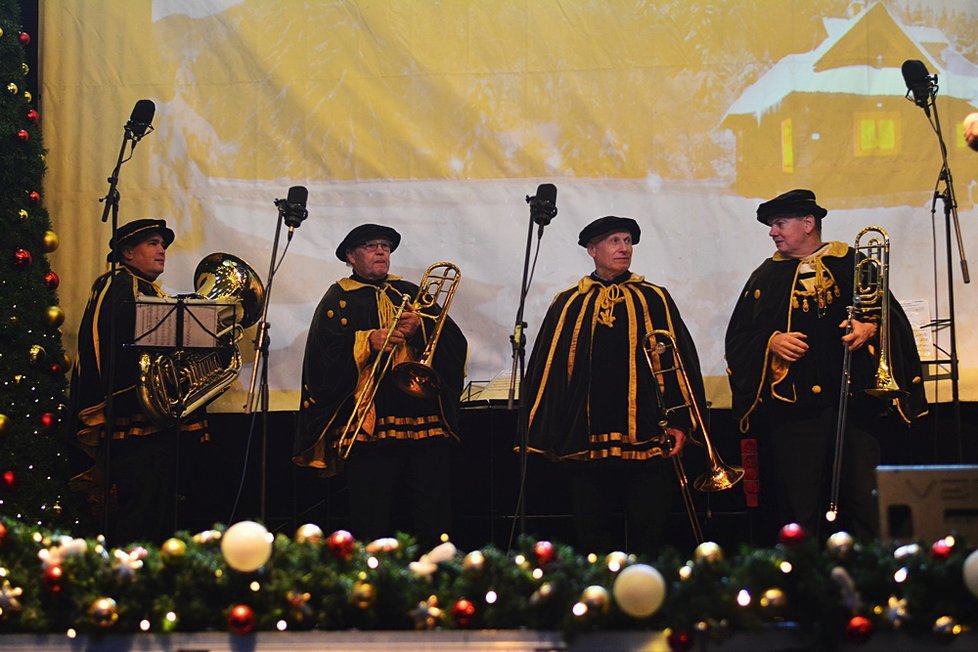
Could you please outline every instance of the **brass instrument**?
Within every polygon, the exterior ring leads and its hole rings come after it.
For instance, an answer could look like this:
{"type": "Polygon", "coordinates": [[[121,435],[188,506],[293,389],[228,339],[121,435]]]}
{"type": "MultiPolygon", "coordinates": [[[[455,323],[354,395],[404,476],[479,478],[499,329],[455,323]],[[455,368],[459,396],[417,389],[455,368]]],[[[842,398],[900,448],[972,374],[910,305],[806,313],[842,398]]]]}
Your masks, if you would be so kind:
{"type": "Polygon", "coordinates": [[[459,268],[451,262],[440,262],[429,266],[422,277],[417,294],[412,303],[410,296],[404,295],[395,313],[381,349],[376,358],[357,395],[352,411],[338,439],[338,449],[343,460],[348,458],[359,432],[366,420],[381,382],[389,369],[395,353],[394,349],[386,351],[395,326],[410,303],[412,310],[422,319],[434,319],[434,326],[426,340],[425,348],[418,361],[400,363],[391,370],[391,379],[399,389],[414,397],[425,399],[437,397],[441,390],[441,380],[431,363],[452,299],[461,276],[459,268]],[[440,312],[434,315],[429,312],[443,294],[444,299],[440,312]]]}
{"type": "Polygon", "coordinates": [[[415,310],[421,318],[430,318],[436,321],[431,335],[427,339],[425,348],[418,361],[399,363],[392,371],[392,379],[401,390],[417,398],[429,399],[437,397],[441,390],[441,379],[431,365],[433,356],[451,303],[461,274],[457,266],[448,262],[441,262],[431,265],[425,272],[414,304],[415,310]],[[438,304],[438,298],[444,294],[440,312],[435,316],[425,312],[438,304]]]}
{"type": "MultiPolygon", "coordinates": [[[[688,410],[694,427],[697,423],[702,433],[702,441],[696,441],[691,432],[689,439],[705,448],[709,460],[710,468],[692,483],[698,491],[710,493],[730,489],[744,477],[744,471],[742,467],[725,464],[713,446],[682,359],[674,336],[670,330],[656,329],[648,333],[643,342],[643,350],[653,376],[653,383],[659,403],[661,418],[659,423],[669,448],[671,437],[665,433],[669,415],[679,410],[688,410]],[[668,373],[675,373],[688,402],[675,406],[665,406],[658,380],[668,373]],[[670,366],[661,363],[667,354],[673,359],[670,366]],[[656,359],[660,360],[659,369],[655,363],[656,359]]],[[[686,509],[697,544],[703,541],[702,533],[697,517],[681,455],[674,455],[672,459],[686,509]]]]}
{"type": "Polygon", "coordinates": [[[218,304],[218,332],[213,333],[218,346],[199,350],[180,349],[170,352],[142,352],[138,361],[137,395],[144,413],[156,422],[169,427],[188,414],[208,404],[229,388],[237,377],[241,366],[241,358],[237,343],[246,328],[254,324],[260,316],[264,300],[264,287],[257,273],[243,260],[227,253],[212,253],[199,262],[194,272],[195,298],[209,300],[218,304]]]}
{"type": "MultiPolygon", "coordinates": [[[[853,245],[855,252],[852,306],[848,307],[847,334],[852,332],[853,312],[858,310],[860,318],[875,313],[878,317],[879,354],[873,386],[863,391],[874,397],[888,399],[897,398],[908,393],[898,386],[891,372],[889,361],[889,252],[890,246],[888,233],[879,226],[869,226],[858,232],[853,245]]],[[[829,507],[825,515],[827,521],[834,522],[838,515],[838,499],[847,414],[848,401],[851,391],[851,352],[844,342],[844,354],[830,495],[829,507]]]]}

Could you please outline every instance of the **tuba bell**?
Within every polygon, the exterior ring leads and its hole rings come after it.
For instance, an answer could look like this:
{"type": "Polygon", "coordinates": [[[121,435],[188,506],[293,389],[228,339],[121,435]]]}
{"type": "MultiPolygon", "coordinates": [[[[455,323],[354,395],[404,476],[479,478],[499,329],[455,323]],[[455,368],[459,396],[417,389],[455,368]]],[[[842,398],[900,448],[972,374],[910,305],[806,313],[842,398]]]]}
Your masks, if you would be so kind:
{"type": "Polygon", "coordinates": [[[264,288],[259,276],[250,265],[238,257],[225,253],[212,253],[199,261],[194,274],[195,293],[189,298],[208,301],[217,305],[217,332],[213,333],[217,346],[204,349],[178,349],[166,352],[142,352],[138,361],[137,395],[144,413],[153,420],[166,427],[172,426],[185,416],[211,402],[227,390],[236,379],[241,368],[241,356],[237,344],[245,329],[257,322],[260,317],[264,300],[264,288]]]}

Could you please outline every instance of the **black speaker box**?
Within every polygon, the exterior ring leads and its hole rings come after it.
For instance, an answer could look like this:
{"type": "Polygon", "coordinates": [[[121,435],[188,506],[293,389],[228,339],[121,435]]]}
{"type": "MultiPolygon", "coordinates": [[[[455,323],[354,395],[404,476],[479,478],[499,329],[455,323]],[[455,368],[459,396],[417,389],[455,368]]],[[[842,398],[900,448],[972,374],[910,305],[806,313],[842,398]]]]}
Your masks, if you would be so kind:
{"type": "Polygon", "coordinates": [[[877,466],[877,479],[881,538],[885,540],[902,541],[922,540],[929,543],[950,534],[962,537],[972,544],[978,541],[978,466],[967,465],[877,466]]]}

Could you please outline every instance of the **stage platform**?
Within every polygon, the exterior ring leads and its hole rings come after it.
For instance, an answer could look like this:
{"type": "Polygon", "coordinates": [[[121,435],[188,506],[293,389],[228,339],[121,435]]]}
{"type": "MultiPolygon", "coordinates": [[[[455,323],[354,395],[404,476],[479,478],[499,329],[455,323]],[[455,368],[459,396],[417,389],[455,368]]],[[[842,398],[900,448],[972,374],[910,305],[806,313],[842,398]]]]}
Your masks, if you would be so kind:
{"type": "MultiPolygon", "coordinates": [[[[88,652],[228,652],[279,651],[301,652],[319,650],[334,652],[391,652],[460,650],[465,652],[498,651],[521,652],[604,652],[617,651],[672,652],[667,639],[661,632],[599,632],[578,634],[572,637],[556,632],[505,630],[479,630],[470,632],[454,631],[417,632],[413,631],[369,632],[266,632],[245,636],[214,632],[197,634],[143,635],[70,638],[64,635],[0,635],[0,647],[7,652],[60,652],[84,650],[88,652]]],[[[688,648],[689,652],[801,652],[813,649],[788,627],[755,633],[739,633],[724,640],[698,640],[688,648]]],[[[862,643],[848,642],[834,649],[868,652],[959,652],[978,649],[978,635],[968,631],[947,644],[930,637],[915,638],[892,632],[880,632],[862,643]]]]}

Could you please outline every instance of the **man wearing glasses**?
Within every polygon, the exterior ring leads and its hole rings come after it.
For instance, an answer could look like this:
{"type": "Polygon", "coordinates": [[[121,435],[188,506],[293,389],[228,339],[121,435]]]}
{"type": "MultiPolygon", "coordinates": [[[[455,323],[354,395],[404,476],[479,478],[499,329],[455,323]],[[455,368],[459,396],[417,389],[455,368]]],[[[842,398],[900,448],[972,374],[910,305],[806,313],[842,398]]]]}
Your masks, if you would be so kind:
{"type": "Polygon", "coordinates": [[[402,236],[391,227],[365,223],[353,229],[336,248],[336,257],[350,266],[354,273],[330,286],[314,313],[305,348],[299,421],[294,463],[317,469],[326,477],[346,472],[352,533],[365,541],[394,535],[396,497],[406,494],[410,500],[411,532],[424,550],[434,545],[451,526],[450,464],[452,439],[456,439],[458,403],[462,388],[467,347],[465,336],[449,316],[445,318],[432,365],[443,383],[440,395],[427,400],[402,392],[376,362],[379,355],[392,355],[388,368],[420,358],[432,328],[430,316],[439,312],[437,304],[421,316],[412,308],[419,286],[390,274],[390,255],[397,249],[402,236]],[[354,439],[347,458],[339,439],[345,435],[354,439]],[[399,318],[395,318],[406,294],[409,299],[399,318]],[[376,378],[382,378],[374,396],[370,386],[376,378]]]}

